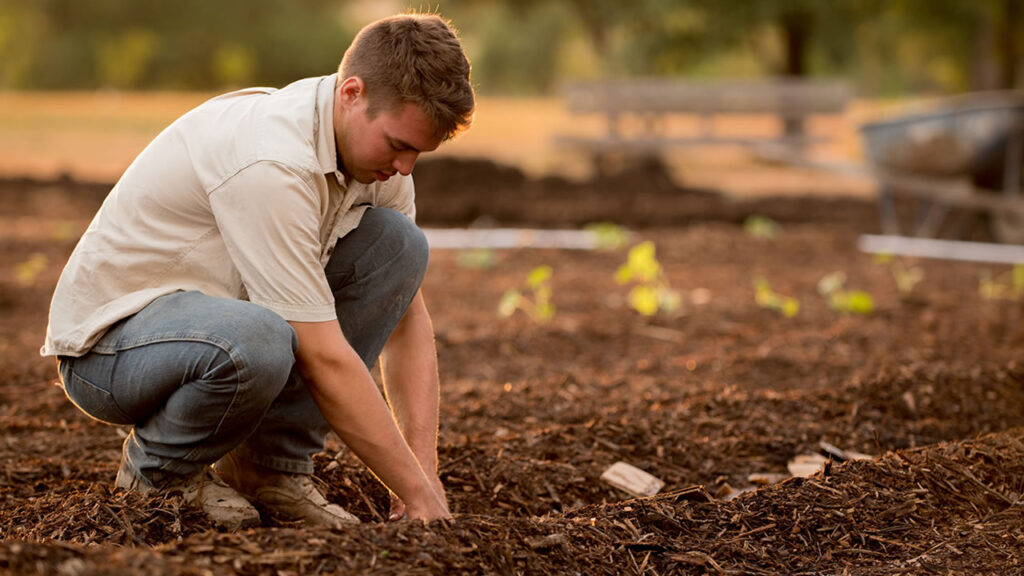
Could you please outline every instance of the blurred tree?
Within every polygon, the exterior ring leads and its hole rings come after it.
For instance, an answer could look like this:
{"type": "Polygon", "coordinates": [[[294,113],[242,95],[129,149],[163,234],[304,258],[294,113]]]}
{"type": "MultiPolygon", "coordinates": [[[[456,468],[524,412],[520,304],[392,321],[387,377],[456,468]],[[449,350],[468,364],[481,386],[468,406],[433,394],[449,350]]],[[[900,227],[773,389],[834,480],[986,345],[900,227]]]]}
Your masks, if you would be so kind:
{"type": "Polygon", "coordinates": [[[108,86],[123,88],[217,88],[253,83],[280,85],[301,77],[332,72],[353,36],[355,26],[346,26],[340,16],[344,0],[179,0],[175,2],[149,0],[0,0],[0,81],[4,87],[77,88],[108,86]]]}

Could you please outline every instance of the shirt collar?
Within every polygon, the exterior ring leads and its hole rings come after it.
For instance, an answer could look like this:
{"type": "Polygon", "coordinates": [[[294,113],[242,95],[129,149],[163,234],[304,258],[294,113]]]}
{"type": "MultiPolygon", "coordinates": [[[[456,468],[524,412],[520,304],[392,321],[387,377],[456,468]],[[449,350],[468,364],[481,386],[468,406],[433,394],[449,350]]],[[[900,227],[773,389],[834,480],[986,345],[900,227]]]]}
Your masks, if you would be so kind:
{"type": "Polygon", "coordinates": [[[318,124],[316,128],[315,139],[316,152],[318,161],[324,174],[329,174],[333,173],[342,187],[346,187],[346,179],[339,169],[334,129],[333,125],[334,97],[337,80],[337,74],[321,77],[317,88],[316,99],[316,107],[318,124]]]}

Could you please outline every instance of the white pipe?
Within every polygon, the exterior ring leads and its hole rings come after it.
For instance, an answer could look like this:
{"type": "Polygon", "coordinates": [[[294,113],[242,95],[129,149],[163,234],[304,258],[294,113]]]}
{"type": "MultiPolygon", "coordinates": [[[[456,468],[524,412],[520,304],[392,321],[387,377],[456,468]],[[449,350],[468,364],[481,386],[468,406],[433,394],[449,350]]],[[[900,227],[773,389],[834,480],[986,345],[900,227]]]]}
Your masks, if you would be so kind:
{"type": "Polygon", "coordinates": [[[858,240],[858,247],[861,251],[871,253],[881,253],[904,256],[976,262],[1015,264],[1024,264],[1024,246],[988,243],[945,240],[886,235],[862,235],[858,240]]]}

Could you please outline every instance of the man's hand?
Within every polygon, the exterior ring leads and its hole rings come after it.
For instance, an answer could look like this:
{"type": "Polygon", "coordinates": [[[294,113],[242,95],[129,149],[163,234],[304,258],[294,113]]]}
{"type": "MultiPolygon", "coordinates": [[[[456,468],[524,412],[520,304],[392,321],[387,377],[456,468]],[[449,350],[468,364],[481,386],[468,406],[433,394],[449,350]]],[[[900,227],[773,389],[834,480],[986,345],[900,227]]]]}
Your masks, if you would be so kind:
{"type": "Polygon", "coordinates": [[[406,512],[411,519],[428,520],[451,518],[443,496],[439,496],[431,478],[437,478],[433,469],[426,473],[401,433],[383,397],[362,361],[345,339],[337,321],[312,323],[290,322],[298,337],[297,367],[308,383],[310,392],[324,417],[338,435],[390,490],[399,495],[406,504],[406,512]]]}
{"type": "MultiPolygon", "coordinates": [[[[407,519],[407,508],[405,504],[394,492],[390,492],[390,506],[389,521],[395,521],[407,519]]],[[[444,488],[440,480],[435,476],[430,481],[436,494],[444,503],[447,509],[447,501],[444,488]]]]}

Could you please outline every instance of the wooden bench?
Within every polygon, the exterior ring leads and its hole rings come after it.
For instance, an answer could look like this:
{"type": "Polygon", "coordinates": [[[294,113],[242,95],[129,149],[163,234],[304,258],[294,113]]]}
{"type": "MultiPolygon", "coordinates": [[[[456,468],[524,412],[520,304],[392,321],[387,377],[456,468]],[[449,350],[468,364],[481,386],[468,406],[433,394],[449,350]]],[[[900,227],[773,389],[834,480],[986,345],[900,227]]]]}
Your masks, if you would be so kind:
{"type": "Polygon", "coordinates": [[[574,115],[603,115],[606,120],[606,132],[602,135],[563,134],[555,138],[559,145],[583,151],[594,160],[599,171],[608,155],[645,156],[658,155],[668,148],[693,146],[734,145],[756,148],[769,147],[796,154],[808,145],[825,139],[809,136],[805,130],[805,121],[812,115],[837,115],[843,112],[851,96],[848,85],[834,81],[776,80],[681,81],[677,79],[649,78],[575,82],[565,86],[564,99],[569,112],[574,115]],[[774,135],[723,135],[715,133],[713,117],[723,114],[771,114],[781,119],[781,132],[774,135]],[[673,134],[665,129],[669,117],[676,115],[698,116],[702,119],[699,134],[673,134]]]}

